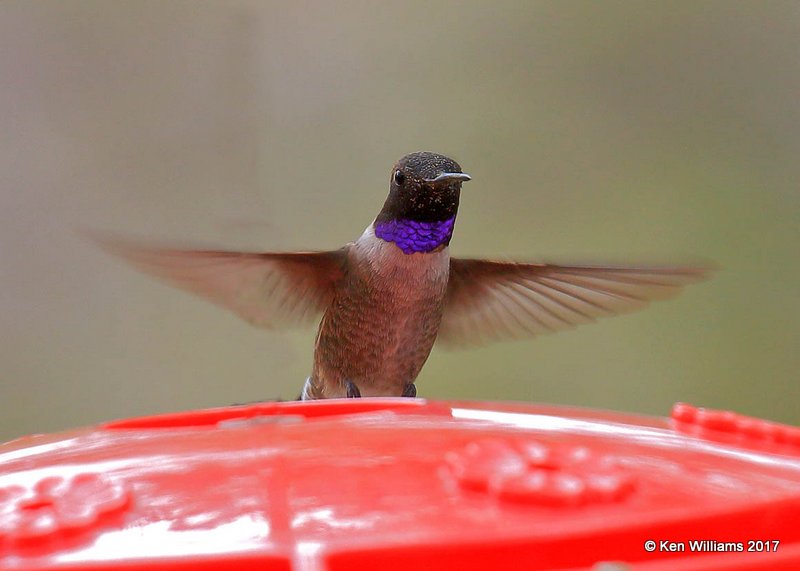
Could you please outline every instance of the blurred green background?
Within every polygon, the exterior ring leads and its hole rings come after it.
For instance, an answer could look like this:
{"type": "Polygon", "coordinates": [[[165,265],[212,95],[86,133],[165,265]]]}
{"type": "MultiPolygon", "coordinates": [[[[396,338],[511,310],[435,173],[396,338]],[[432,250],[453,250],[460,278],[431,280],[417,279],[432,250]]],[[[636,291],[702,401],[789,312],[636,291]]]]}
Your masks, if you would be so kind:
{"type": "Polygon", "coordinates": [[[714,278],[648,310],[554,336],[461,352],[435,350],[417,382],[421,397],[538,401],[664,414],[679,400],[798,424],[800,346],[800,9],[797,2],[379,2],[5,1],[0,4],[0,439],[127,416],[296,395],[310,368],[314,331],[285,333],[255,330],[224,311],[138,274],[77,236],[75,228],[100,228],[151,239],[246,249],[328,249],[357,237],[383,204],[391,164],[404,153],[424,149],[452,155],[474,178],[464,191],[452,251],[459,256],[497,256],[567,262],[649,262],[714,261],[723,268],[714,278]]]}

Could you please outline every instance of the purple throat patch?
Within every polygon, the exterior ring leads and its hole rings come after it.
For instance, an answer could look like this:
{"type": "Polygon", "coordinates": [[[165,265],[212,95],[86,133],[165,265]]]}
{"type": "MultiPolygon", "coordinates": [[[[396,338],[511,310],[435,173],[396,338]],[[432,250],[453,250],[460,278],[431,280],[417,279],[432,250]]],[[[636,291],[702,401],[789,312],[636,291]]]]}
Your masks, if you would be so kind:
{"type": "Polygon", "coordinates": [[[455,219],[455,216],[446,220],[430,222],[421,222],[410,220],[392,220],[375,224],[375,235],[383,240],[395,243],[405,254],[430,252],[442,245],[448,243],[452,236],[455,219]]]}

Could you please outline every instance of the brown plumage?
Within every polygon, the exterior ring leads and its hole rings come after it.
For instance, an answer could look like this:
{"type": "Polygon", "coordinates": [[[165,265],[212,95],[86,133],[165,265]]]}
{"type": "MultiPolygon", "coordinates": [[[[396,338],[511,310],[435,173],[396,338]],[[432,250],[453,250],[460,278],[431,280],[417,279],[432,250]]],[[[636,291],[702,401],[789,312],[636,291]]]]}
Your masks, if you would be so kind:
{"type": "Polygon", "coordinates": [[[469,179],[452,159],[430,153],[416,153],[403,158],[394,166],[389,197],[380,214],[359,239],[333,252],[257,253],[181,250],[147,247],[123,240],[100,237],[101,245],[145,272],[233,311],[256,327],[279,328],[310,323],[322,316],[316,340],[312,373],[304,387],[303,398],[326,398],[347,396],[414,395],[414,383],[436,340],[454,346],[481,344],[504,339],[518,339],[566,329],[603,317],[638,310],[651,301],[673,297],[683,286],[706,278],[708,271],[702,268],[615,267],[533,264],[450,258],[448,245],[458,205],[461,183],[469,179]]]}
{"type": "Polygon", "coordinates": [[[708,269],[681,267],[666,268],[652,267],[572,266],[549,264],[526,264],[467,259],[452,259],[445,315],[439,334],[440,341],[457,345],[475,345],[503,339],[517,339],[569,329],[581,324],[593,322],[598,318],[630,312],[643,308],[651,301],[667,299],[678,294],[683,286],[705,279],[708,269]]]}

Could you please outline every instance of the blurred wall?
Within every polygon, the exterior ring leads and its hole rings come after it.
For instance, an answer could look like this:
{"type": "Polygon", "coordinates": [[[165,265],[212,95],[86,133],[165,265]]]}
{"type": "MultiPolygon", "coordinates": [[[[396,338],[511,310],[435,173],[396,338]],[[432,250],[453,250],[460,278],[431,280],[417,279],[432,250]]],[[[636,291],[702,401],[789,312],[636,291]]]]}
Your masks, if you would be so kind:
{"type": "Polygon", "coordinates": [[[405,153],[426,148],[454,156],[475,179],[465,189],[452,249],[454,254],[577,262],[669,262],[713,260],[723,268],[713,281],[692,287],[675,300],[568,333],[461,353],[434,351],[417,384],[422,397],[541,401],[663,414],[678,400],[799,423],[800,211],[800,11],[796,2],[452,2],[372,3],[366,2],[4,1],[0,10],[0,439],[127,416],[296,395],[310,368],[314,331],[287,334],[255,330],[224,311],[146,278],[96,249],[74,232],[81,228],[101,228],[152,239],[253,249],[326,249],[356,238],[384,202],[390,164],[405,153]]]}

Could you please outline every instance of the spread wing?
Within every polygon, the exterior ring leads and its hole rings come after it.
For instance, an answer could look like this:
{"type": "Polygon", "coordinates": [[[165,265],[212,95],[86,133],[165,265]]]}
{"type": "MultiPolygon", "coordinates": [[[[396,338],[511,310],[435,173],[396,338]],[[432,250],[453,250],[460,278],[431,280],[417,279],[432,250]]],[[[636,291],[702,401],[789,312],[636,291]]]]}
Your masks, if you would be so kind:
{"type": "Polygon", "coordinates": [[[256,253],[213,251],[198,251],[148,247],[120,239],[94,236],[102,248],[122,258],[140,270],[162,280],[171,285],[202,297],[215,304],[231,310],[253,325],[266,328],[287,327],[308,324],[321,314],[332,298],[335,283],[343,274],[345,250],[318,252],[276,253],[256,253]]]}
{"type": "Polygon", "coordinates": [[[484,260],[452,259],[445,309],[438,339],[447,345],[479,345],[498,340],[523,338],[572,328],[580,324],[592,322],[598,318],[637,310],[646,306],[651,301],[669,298],[677,294],[683,286],[706,278],[709,270],[700,268],[604,267],[509,263],[484,260]]]}

